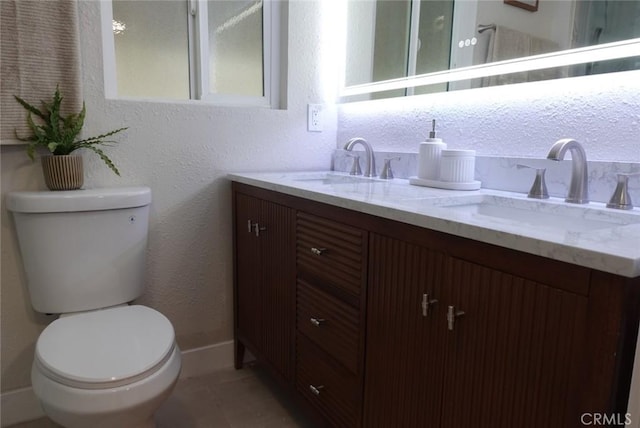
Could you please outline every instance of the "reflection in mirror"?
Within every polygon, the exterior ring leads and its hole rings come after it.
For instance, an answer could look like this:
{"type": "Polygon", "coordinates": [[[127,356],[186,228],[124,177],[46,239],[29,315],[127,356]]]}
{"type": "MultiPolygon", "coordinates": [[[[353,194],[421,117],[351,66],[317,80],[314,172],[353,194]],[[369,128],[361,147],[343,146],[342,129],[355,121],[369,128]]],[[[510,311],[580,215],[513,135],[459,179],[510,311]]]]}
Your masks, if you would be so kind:
{"type": "MultiPolygon", "coordinates": [[[[530,0],[514,1],[490,0],[349,0],[348,5],[345,83],[346,87],[468,67],[632,39],[640,37],[640,0],[530,0]]],[[[569,66],[549,68],[452,82],[446,81],[426,86],[410,87],[369,94],[358,99],[372,99],[506,84],[635,69],[640,68],[640,60],[637,56],[613,61],[592,62],[569,66]]]]}

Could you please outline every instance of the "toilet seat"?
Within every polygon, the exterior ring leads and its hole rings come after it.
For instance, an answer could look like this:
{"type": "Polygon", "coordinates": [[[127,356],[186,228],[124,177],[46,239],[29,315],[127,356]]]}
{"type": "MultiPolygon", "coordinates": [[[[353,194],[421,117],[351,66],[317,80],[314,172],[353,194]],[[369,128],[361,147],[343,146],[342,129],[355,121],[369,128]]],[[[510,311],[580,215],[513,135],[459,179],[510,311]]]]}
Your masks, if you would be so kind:
{"type": "Polygon", "coordinates": [[[77,314],[60,318],[51,323],[41,334],[37,342],[34,363],[43,375],[59,383],[76,388],[87,389],[99,389],[112,388],[133,383],[150,376],[165,365],[175,349],[175,337],[172,325],[164,315],[148,307],[137,305],[112,308],[77,314]]]}

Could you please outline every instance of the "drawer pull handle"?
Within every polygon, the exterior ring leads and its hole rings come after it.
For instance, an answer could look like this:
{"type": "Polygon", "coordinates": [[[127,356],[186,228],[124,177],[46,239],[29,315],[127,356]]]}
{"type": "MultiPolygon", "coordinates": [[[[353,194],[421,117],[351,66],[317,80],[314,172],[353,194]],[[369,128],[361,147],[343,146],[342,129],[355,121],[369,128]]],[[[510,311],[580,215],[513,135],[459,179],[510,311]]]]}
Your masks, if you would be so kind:
{"type": "Polygon", "coordinates": [[[448,306],[447,317],[448,330],[453,332],[456,318],[461,317],[465,315],[465,312],[458,310],[456,310],[454,306],[448,306]]]}
{"type": "Polygon", "coordinates": [[[436,304],[439,301],[436,299],[430,299],[430,298],[429,294],[425,293],[426,294],[423,294],[422,304],[421,302],[422,309],[422,313],[423,317],[425,317],[429,316],[429,310],[431,306],[436,304]]]}
{"type": "Polygon", "coordinates": [[[313,247],[310,249],[312,253],[319,256],[326,252],[326,248],[319,248],[313,247]]]}
{"type": "Polygon", "coordinates": [[[319,318],[310,318],[310,321],[314,326],[319,327],[324,323],[325,323],[325,319],[319,318]]]}
{"type": "Polygon", "coordinates": [[[320,385],[316,386],[312,385],[309,385],[309,388],[313,394],[318,395],[320,395],[321,391],[324,387],[324,385],[320,385]]]}

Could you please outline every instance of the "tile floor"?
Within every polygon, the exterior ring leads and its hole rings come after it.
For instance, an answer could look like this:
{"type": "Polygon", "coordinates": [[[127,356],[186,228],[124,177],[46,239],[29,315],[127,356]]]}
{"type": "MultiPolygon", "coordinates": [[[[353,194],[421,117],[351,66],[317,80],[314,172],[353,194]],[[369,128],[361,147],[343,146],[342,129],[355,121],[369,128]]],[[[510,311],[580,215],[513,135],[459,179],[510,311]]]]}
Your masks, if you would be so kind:
{"type": "MultiPolygon", "coordinates": [[[[157,428],[310,428],[316,426],[295,408],[291,401],[279,385],[268,376],[258,365],[248,364],[241,370],[227,369],[196,378],[187,378],[179,380],[172,395],[156,413],[157,428]]],[[[12,426],[12,428],[55,428],[60,426],[46,418],[36,420],[12,426]]]]}

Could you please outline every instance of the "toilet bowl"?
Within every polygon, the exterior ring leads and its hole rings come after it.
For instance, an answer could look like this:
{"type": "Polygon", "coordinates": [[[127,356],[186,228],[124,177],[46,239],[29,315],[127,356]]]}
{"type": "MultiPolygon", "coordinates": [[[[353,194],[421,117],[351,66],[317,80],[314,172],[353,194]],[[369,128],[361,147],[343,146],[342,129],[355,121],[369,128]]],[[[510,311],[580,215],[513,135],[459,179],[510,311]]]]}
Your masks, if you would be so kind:
{"type": "Polygon", "coordinates": [[[135,305],[111,308],[64,316],[50,324],[41,334],[36,345],[36,353],[32,370],[32,382],[34,391],[47,415],[56,422],[66,427],[114,428],[119,427],[153,427],[153,412],[167,398],[179,376],[181,359],[170,322],[159,312],[145,306],[135,305]]]}

